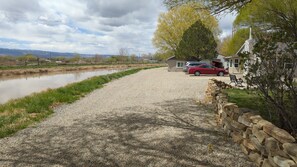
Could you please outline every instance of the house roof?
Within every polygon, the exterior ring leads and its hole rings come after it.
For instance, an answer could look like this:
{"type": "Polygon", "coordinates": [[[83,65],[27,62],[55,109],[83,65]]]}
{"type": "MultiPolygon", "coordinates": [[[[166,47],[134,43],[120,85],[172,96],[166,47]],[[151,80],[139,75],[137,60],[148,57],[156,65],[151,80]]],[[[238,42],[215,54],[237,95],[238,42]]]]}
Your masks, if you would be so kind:
{"type": "Polygon", "coordinates": [[[172,56],[167,59],[166,60],[166,61],[175,59],[175,56],[172,56]]]}
{"type": "Polygon", "coordinates": [[[239,58],[241,58],[237,55],[232,55],[234,56],[230,56],[223,58],[226,59],[239,58]]]}
{"type": "Polygon", "coordinates": [[[176,56],[172,56],[170,57],[165,61],[172,60],[185,61],[199,61],[197,58],[193,57],[189,58],[185,60],[186,59],[177,59],[176,56]]]}

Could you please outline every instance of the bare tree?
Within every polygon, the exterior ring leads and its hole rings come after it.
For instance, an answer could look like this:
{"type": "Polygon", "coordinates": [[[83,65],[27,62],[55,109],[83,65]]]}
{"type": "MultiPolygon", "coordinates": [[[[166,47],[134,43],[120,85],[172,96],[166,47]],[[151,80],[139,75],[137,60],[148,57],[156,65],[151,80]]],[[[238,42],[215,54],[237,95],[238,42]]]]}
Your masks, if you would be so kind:
{"type": "Polygon", "coordinates": [[[252,1],[253,0],[163,0],[163,4],[169,9],[171,9],[177,6],[183,5],[183,4],[191,2],[198,2],[203,3],[209,8],[214,12],[212,13],[218,13],[226,11],[237,11],[252,1]]]}
{"type": "Polygon", "coordinates": [[[120,48],[119,51],[119,55],[122,56],[128,56],[129,54],[129,52],[127,48],[120,48]]]}

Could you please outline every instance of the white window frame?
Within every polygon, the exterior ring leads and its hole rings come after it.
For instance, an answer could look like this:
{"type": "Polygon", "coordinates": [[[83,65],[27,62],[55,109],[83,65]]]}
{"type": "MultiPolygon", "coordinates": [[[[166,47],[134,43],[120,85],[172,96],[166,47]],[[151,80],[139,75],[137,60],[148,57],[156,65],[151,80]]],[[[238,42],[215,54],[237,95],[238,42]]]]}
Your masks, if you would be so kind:
{"type": "Polygon", "coordinates": [[[176,68],[183,68],[185,66],[185,62],[183,61],[176,61],[176,68]],[[182,66],[177,66],[180,64],[182,64],[182,66]]]}
{"type": "Polygon", "coordinates": [[[240,61],[239,59],[235,59],[234,60],[234,67],[237,68],[239,67],[240,61]],[[235,61],[237,60],[237,62],[235,61]]]}

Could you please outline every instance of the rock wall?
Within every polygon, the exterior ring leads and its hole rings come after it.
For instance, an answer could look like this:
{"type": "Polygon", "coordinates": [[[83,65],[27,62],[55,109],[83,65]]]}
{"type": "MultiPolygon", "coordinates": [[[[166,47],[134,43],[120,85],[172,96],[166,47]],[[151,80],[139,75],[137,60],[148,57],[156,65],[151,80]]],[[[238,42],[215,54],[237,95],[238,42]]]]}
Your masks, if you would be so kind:
{"type": "Polygon", "coordinates": [[[217,115],[217,122],[228,135],[232,138],[234,142],[239,144],[242,150],[249,158],[252,161],[258,166],[263,167],[297,167],[297,144],[295,138],[293,137],[286,131],[277,127],[270,122],[264,119],[254,111],[247,109],[239,108],[235,103],[229,103],[227,94],[223,93],[222,90],[231,86],[223,82],[213,79],[209,81],[207,91],[206,89],[205,103],[212,104],[215,108],[217,115]]]}

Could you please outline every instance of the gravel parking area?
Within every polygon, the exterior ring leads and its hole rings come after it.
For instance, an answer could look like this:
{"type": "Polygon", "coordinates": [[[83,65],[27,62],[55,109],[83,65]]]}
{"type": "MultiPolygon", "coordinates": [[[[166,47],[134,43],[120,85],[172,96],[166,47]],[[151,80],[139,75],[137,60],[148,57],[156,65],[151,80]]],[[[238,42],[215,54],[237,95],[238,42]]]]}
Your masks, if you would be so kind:
{"type": "MultiPolygon", "coordinates": [[[[140,71],[136,74],[119,79],[107,84],[104,88],[96,90],[84,98],[72,104],[58,108],[53,116],[38,125],[23,130],[11,137],[0,139],[0,166],[130,166],[206,166],[222,167],[227,166],[233,167],[240,166],[252,166],[238,146],[225,136],[215,124],[214,113],[204,106],[196,104],[196,100],[203,98],[208,80],[213,77],[205,76],[196,77],[186,75],[182,73],[170,73],[164,68],[140,71]]],[[[219,79],[229,81],[229,77],[218,77],[219,79]]]]}

